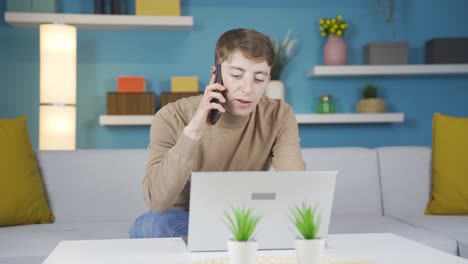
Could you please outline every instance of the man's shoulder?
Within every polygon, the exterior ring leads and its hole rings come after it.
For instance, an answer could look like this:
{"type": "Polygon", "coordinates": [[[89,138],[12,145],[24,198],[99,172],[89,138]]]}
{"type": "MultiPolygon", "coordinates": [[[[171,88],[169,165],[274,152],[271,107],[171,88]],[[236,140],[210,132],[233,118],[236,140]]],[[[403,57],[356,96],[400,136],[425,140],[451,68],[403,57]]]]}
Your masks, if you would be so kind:
{"type": "Polygon", "coordinates": [[[196,111],[201,100],[202,95],[196,95],[198,96],[193,96],[180,99],[174,102],[168,104],[162,107],[155,115],[161,118],[173,122],[175,119],[180,120],[184,123],[188,123],[196,111]]]}
{"type": "Polygon", "coordinates": [[[202,96],[203,95],[198,95],[200,96],[193,96],[180,99],[174,102],[168,104],[161,108],[157,113],[157,115],[168,117],[167,116],[175,117],[173,116],[178,116],[184,118],[189,118],[193,115],[197,108],[201,100],[202,96]]]}

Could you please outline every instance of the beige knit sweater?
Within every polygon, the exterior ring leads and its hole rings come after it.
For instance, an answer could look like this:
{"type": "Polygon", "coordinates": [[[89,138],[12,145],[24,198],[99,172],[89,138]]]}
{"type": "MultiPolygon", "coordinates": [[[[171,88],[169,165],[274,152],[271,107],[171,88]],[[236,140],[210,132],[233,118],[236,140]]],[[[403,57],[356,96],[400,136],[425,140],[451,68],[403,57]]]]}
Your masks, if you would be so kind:
{"type": "Polygon", "coordinates": [[[200,141],[195,140],[183,134],[184,127],[188,125],[200,102],[202,96],[194,96],[167,105],[157,112],[153,119],[150,132],[149,157],[143,182],[143,188],[146,204],[152,211],[164,211],[172,207],[188,209],[190,192],[190,176],[192,171],[253,171],[270,170],[270,165],[276,170],[305,170],[299,143],[298,128],[295,116],[290,106],[281,101],[263,97],[255,109],[250,115],[242,117],[234,116],[228,113],[223,113],[216,125],[208,127],[200,141]]]}

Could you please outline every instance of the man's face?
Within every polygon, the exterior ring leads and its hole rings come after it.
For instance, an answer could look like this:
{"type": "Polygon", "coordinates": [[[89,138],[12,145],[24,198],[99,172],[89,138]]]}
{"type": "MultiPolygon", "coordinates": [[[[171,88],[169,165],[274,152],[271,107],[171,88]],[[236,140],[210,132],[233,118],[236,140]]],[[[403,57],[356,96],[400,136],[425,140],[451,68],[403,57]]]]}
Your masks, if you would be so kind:
{"type": "Polygon", "coordinates": [[[237,52],[232,54],[229,60],[222,62],[221,68],[223,84],[226,88],[224,95],[227,101],[223,105],[226,110],[233,115],[238,116],[245,116],[250,114],[254,109],[263,95],[270,77],[270,68],[266,61],[261,62],[250,60],[244,57],[240,52],[237,52]]]}

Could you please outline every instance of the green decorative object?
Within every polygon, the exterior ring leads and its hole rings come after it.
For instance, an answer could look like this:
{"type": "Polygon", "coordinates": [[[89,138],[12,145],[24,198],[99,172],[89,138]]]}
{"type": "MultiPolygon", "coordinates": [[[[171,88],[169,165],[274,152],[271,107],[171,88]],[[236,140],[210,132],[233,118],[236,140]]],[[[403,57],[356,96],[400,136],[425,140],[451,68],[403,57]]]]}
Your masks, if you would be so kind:
{"type": "Polygon", "coordinates": [[[320,100],[317,106],[317,113],[335,113],[335,107],[334,103],[330,94],[324,94],[320,96],[320,100]]]}

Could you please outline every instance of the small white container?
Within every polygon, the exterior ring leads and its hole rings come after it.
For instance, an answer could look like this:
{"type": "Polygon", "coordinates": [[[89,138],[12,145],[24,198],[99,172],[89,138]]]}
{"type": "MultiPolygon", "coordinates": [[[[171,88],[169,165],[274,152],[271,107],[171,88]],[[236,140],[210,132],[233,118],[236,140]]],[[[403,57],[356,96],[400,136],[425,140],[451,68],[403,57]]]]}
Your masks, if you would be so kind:
{"type": "Polygon", "coordinates": [[[325,243],[324,239],[317,238],[319,239],[312,239],[308,240],[304,239],[296,239],[295,241],[296,259],[298,264],[322,264],[324,257],[324,247],[325,243]]]}
{"type": "Polygon", "coordinates": [[[257,251],[258,247],[258,241],[242,241],[228,240],[227,243],[229,264],[256,264],[257,251]]]}
{"type": "Polygon", "coordinates": [[[279,99],[284,101],[285,94],[284,90],[285,88],[284,83],[278,80],[272,80],[270,81],[269,81],[266,88],[265,95],[266,96],[272,99],[279,99]]]}

